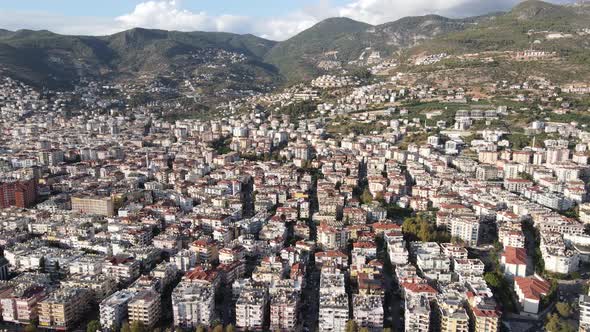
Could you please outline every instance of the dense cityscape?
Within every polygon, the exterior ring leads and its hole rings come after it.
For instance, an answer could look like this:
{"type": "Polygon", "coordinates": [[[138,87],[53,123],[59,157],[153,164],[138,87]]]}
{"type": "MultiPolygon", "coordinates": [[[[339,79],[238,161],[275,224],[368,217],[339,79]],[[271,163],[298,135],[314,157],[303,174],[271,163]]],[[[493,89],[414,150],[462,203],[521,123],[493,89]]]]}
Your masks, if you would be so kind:
{"type": "MultiPolygon", "coordinates": [[[[0,72],[0,329],[8,331],[214,331],[342,331],[485,332],[508,331],[590,331],[590,196],[588,192],[590,176],[590,84],[577,80],[555,80],[553,75],[467,77],[463,68],[498,68],[502,62],[527,69],[563,61],[561,53],[537,49],[486,51],[460,55],[434,52],[389,57],[369,47],[352,63],[317,58],[318,74],[290,85],[266,81],[255,89],[248,86],[252,72],[180,73],[146,76],[136,80],[111,80],[85,76],[68,88],[39,86],[0,72]],[[216,80],[242,81],[242,85],[210,91],[199,88],[216,80]]],[[[218,70],[251,62],[251,55],[210,48],[185,56],[205,68],[218,70]]],[[[545,35],[537,45],[568,37],[554,31],[529,31],[530,36],[545,35]]],[[[575,32],[586,37],[589,29],[575,32]]]]}

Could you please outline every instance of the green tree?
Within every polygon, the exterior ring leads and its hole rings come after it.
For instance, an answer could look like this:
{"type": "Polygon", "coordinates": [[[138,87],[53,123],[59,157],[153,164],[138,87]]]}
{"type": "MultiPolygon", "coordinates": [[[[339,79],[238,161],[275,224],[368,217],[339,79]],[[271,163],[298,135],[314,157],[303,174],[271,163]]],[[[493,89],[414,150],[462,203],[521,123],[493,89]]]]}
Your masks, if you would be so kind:
{"type": "Polygon", "coordinates": [[[101,330],[101,326],[99,321],[95,320],[91,320],[87,325],[86,330],[88,332],[97,332],[101,330]]]}
{"type": "Polygon", "coordinates": [[[24,331],[27,332],[37,332],[37,327],[33,324],[29,324],[25,327],[24,331]]]}
{"type": "Polygon", "coordinates": [[[370,192],[368,188],[365,188],[362,194],[361,195],[360,199],[363,204],[368,204],[372,202],[373,200],[372,194],[370,192]]]}
{"type": "Polygon", "coordinates": [[[131,328],[129,323],[128,322],[124,322],[122,325],[121,330],[119,331],[124,332],[131,332],[131,328]]]}
{"type": "Polygon", "coordinates": [[[131,332],[147,332],[147,330],[145,326],[142,322],[138,321],[133,321],[131,324],[130,328],[131,332]]]}
{"type": "Polygon", "coordinates": [[[489,286],[496,288],[500,287],[501,283],[502,283],[501,278],[497,273],[493,272],[489,272],[484,274],[484,279],[489,286]]]}
{"type": "Polygon", "coordinates": [[[195,332],[205,332],[205,327],[203,325],[199,325],[196,329],[195,332]]]}
{"type": "Polygon", "coordinates": [[[358,327],[357,323],[353,320],[348,320],[346,324],[346,332],[356,332],[358,331],[358,327]]]}
{"type": "Polygon", "coordinates": [[[568,318],[572,315],[573,311],[573,310],[570,304],[566,302],[558,302],[556,305],[556,309],[560,316],[564,318],[568,318]]]}
{"type": "Polygon", "coordinates": [[[561,319],[558,314],[554,313],[549,315],[548,316],[545,326],[545,330],[549,332],[575,332],[575,328],[565,320],[561,319]]]}
{"type": "Polygon", "coordinates": [[[226,332],[235,332],[235,328],[234,325],[230,324],[226,326],[225,331],[226,332]]]}
{"type": "Polygon", "coordinates": [[[217,325],[213,328],[212,332],[223,332],[223,325],[219,324],[217,325]]]}

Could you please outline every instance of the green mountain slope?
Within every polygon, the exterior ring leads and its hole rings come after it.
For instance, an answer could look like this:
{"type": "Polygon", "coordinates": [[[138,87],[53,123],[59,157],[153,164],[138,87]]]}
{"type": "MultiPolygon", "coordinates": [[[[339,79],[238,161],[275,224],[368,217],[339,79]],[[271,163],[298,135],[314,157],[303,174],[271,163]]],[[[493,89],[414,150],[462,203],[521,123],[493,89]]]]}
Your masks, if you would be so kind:
{"type": "Polygon", "coordinates": [[[311,78],[319,72],[318,64],[322,61],[338,62],[343,66],[353,63],[359,65],[365,64],[369,56],[378,54],[382,57],[387,57],[402,49],[413,46],[421,42],[450,32],[461,31],[484,18],[451,19],[435,15],[428,15],[419,17],[407,17],[394,22],[373,26],[344,18],[335,18],[326,20],[299,34],[286,41],[277,44],[267,55],[265,59],[279,68],[281,72],[288,80],[293,81],[311,78]]]}
{"type": "Polygon", "coordinates": [[[134,77],[147,74],[152,75],[166,74],[179,68],[188,71],[209,60],[215,55],[202,50],[226,51],[244,55],[247,59],[245,66],[250,67],[263,76],[277,76],[276,70],[261,61],[263,55],[277,43],[250,35],[239,35],[227,33],[185,32],[139,29],[133,29],[105,37],[67,36],[55,34],[48,31],[39,31],[21,30],[16,32],[0,31],[0,68],[6,73],[19,79],[39,85],[58,85],[70,83],[77,78],[102,76],[107,78],[134,77]]]}
{"type": "Polygon", "coordinates": [[[20,30],[15,32],[0,30],[0,70],[16,78],[40,85],[56,85],[73,82],[80,77],[98,77],[117,80],[153,76],[184,77],[195,78],[199,83],[216,81],[215,86],[246,87],[261,82],[270,83],[283,82],[292,83],[311,78],[320,73],[365,66],[399,55],[434,54],[438,53],[459,54],[492,51],[514,51],[532,48],[556,53],[572,71],[578,66],[585,66],[584,70],[590,71],[590,6],[556,5],[534,0],[520,2],[509,12],[462,19],[451,19],[436,15],[403,18],[394,22],[375,26],[345,18],[333,18],[325,20],[287,40],[279,43],[248,35],[225,33],[165,31],[161,30],[134,29],[103,37],[65,36],[45,31],[20,30]],[[239,61],[234,61],[239,54],[239,61]]]}
{"type": "MultiPolygon", "coordinates": [[[[590,78],[590,40],[588,32],[590,27],[590,6],[572,6],[556,5],[534,0],[529,0],[521,3],[513,8],[510,12],[488,19],[461,31],[448,33],[427,41],[407,51],[408,55],[446,53],[454,55],[479,53],[486,52],[490,54],[501,52],[512,52],[532,49],[538,51],[554,52],[555,56],[550,58],[524,62],[520,61],[513,61],[508,57],[501,63],[502,71],[519,73],[519,77],[532,76],[542,76],[557,81],[585,80],[590,78]]],[[[449,65],[443,61],[442,65],[449,65]]]]}

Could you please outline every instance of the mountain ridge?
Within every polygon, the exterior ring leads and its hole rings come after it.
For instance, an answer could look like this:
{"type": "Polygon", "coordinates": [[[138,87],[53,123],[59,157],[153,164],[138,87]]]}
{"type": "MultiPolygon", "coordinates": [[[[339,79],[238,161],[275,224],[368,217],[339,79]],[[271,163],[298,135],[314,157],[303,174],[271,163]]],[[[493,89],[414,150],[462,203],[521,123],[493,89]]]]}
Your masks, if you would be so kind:
{"type": "MultiPolygon", "coordinates": [[[[82,77],[94,77],[112,79],[174,73],[179,70],[194,72],[206,64],[218,52],[233,52],[246,56],[239,68],[230,65],[225,72],[234,75],[233,70],[261,73],[266,81],[281,83],[293,83],[310,79],[322,72],[342,72],[345,68],[369,66],[374,59],[388,58],[406,52],[459,52],[514,49],[526,47],[532,43],[529,31],[557,31],[572,33],[588,27],[586,22],[590,21],[590,7],[557,5],[535,0],[528,0],[520,3],[509,11],[464,18],[450,18],[434,14],[405,17],[392,22],[374,25],[343,17],[328,18],[284,41],[278,42],[247,34],[196,31],[188,32],[135,28],[107,36],[75,36],[61,35],[45,30],[36,31],[27,29],[15,31],[0,30],[0,68],[5,73],[25,81],[45,85],[73,82],[82,77]],[[216,50],[212,54],[204,50],[216,50]]],[[[558,49],[562,45],[571,53],[585,47],[585,43],[574,45],[559,41],[546,42],[548,48],[558,49]]]]}

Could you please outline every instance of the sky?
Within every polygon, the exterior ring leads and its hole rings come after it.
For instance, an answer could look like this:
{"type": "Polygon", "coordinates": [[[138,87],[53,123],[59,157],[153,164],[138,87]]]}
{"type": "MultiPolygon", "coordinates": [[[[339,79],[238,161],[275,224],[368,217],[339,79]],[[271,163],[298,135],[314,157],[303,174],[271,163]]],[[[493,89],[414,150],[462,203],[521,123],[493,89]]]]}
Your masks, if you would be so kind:
{"type": "MultiPolygon", "coordinates": [[[[284,40],[310,27],[327,17],[347,17],[372,24],[382,24],[407,16],[437,14],[453,17],[463,17],[484,14],[494,11],[507,10],[516,4],[521,0],[1,0],[0,5],[0,28],[14,31],[20,29],[47,30],[62,34],[83,35],[106,35],[137,27],[185,31],[220,31],[244,34],[251,33],[264,38],[275,40],[284,40]]],[[[574,0],[551,0],[555,3],[566,3],[574,0]]]]}

